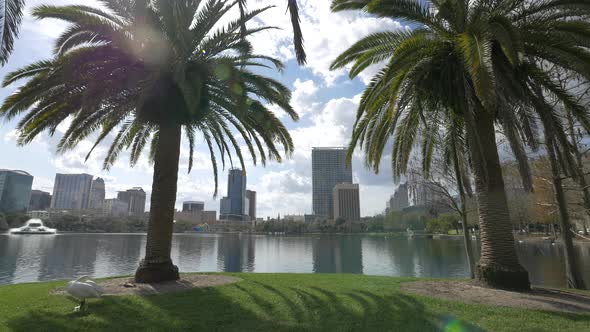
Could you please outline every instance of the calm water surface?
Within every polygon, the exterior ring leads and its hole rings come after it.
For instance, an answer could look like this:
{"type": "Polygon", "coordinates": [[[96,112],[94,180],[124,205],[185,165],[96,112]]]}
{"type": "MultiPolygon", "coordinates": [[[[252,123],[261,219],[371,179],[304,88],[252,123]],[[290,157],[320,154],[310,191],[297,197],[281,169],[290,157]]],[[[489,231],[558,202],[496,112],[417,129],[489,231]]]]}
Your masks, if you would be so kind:
{"type": "MultiPolygon", "coordinates": [[[[282,236],[223,234],[178,234],[174,236],[172,257],[182,272],[209,272],[214,271],[239,272],[349,273],[375,275],[431,277],[465,277],[469,275],[461,239],[396,238],[381,236],[344,235],[282,236]]],[[[0,284],[30,282],[72,278],[84,275],[102,277],[132,274],[143,255],[146,237],[141,234],[60,234],[51,236],[0,235],[0,284]]],[[[517,245],[519,257],[531,276],[533,284],[563,288],[565,279],[563,264],[560,257],[564,254],[559,246],[539,241],[517,245]]],[[[586,282],[590,284],[590,244],[578,244],[575,249],[583,265],[586,282]]],[[[477,250],[476,242],[472,242],[473,247],[477,250]]]]}

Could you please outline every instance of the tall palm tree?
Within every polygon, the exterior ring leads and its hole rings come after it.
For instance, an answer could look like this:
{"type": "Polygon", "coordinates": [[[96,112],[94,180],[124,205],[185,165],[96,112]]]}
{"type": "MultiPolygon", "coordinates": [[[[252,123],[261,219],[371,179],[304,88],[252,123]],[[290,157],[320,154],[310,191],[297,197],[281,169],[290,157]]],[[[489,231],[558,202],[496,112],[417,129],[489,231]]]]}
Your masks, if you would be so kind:
{"type": "MultiPolygon", "coordinates": [[[[287,156],[293,152],[293,141],[282,123],[262,102],[279,106],[295,121],[299,118],[290,105],[290,90],[280,83],[249,70],[256,67],[283,68],[277,59],[251,53],[251,46],[242,39],[239,30],[244,20],[250,20],[269,8],[257,9],[231,21],[225,26],[213,29],[238,1],[209,0],[203,4],[198,1],[139,0],[135,1],[103,0],[106,10],[83,6],[39,6],[33,11],[34,17],[58,19],[68,23],[68,28],[56,41],[54,58],[34,63],[9,74],[4,81],[5,86],[22,79],[29,79],[16,93],[6,99],[0,110],[0,117],[10,119],[23,114],[17,127],[20,133],[18,144],[27,144],[42,132],[47,131],[52,135],[60,123],[71,117],[71,124],[59,143],[58,152],[68,151],[84,139],[96,138],[95,147],[114,133],[114,138],[105,158],[104,167],[108,169],[124,149],[130,149],[130,160],[132,167],[139,159],[144,148],[149,145],[149,155],[154,164],[150,215],[145,257],[135,275],[136,282],[157,282],[178,278],[178,269],[173,265],[170,255],[182,131],[190,144],[189,173],[192,166],[194,149],[200,141],[209,149],[217,192],[217,163],[215,150],[219,151],[223,166],[227,154],[231,163],[232,149],[244,169],[243,153],[238,138],[242,139],[254,162],[266,163],[267,158],[281,161],[282,157],[276,146],[282,145],[287,156]]],[[[249,35],[269,28],[260,27],[245,31],[249,35]]]]}
{"type": "Polygon", "coordinates": [[[14,39],[18,36],[20,24],[22,20],[24,5],[24,0],[0,0],[0,65],[4,65],[8,59],[13,50],[14,43],[14,39]]]}
{"type": "MultiPolygon", "coordinates": [[[[375,33],[357,42],[335,60],[332,69],[344,67],[352,63],[349,76],[354,77],[371,65],[385,61],[385,66],[372,80],[361,99],[348,157],[359,144],[366,151],[366,162],[377,171],[386,144],[393,135],[392,164],[394,175],[404,173],[421,120],[431,118],[431,113],[443,109],[462,118],[474,176],[480,222],[482,254],[476,269],[477,280],[492,287],[523,289],[529,288],[528,274],[520,264],[516,255],[496,141],[495,124],[501,125],[519,163],[525,189],[532,190],[532,180],[523,143],[535,146],[534,134],[537,128],[533,118],[538,109],[519,105],[530,105],[529,95],[518,94],[517,69],[535,78],[534,84],[558,96],[570,106],[573,102],[571,97],[547,78],[547,70],[542,64],[547,62],[590,78],[590,54],[587,49],[590,26],[586,21],[590,13],[586,1],[556,0],[529,1],[525,0],[433,0],[428,2],[416,0],[332,0],[332,10],[364,10],[376,16],[403,20],[414,29],[375,33]]],[[[575,106],[577,120],[588,121],[587,112],[575,106]]],[[[432,145],[426,140],[425,148],[432,145]]]]}

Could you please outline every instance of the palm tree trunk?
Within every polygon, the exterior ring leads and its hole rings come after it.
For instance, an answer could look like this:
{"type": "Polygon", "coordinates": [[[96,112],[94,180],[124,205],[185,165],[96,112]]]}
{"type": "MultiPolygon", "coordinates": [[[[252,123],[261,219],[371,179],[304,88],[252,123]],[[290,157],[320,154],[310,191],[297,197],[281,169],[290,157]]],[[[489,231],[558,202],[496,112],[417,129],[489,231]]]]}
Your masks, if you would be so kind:
{"type": "MultiPolygon", "coordinates": [[[[578,186],[582,191],[585,210],[588,218],[590,218],[590,189],[588,188],[588,184],[585,177],[583,164],[582,155],[578,147],[578,143],[576,140],[576,136],[574,126],[574,121],[571,112],[566,112],[568,123],[568,129],[572,146],[572,150],[574,154],[577,167],[579,173],[577,177],[578,181],[578,186]]],[[[582,223],[585,235],[588,235],[588,231],[586,221],[582,223]]]]}
{"type": "Polygon", "coordinates": [[[559,171],[559,164],[556,158],[554,143],[553,138],[546,134],[547,150],[551,165],[552,175],[552,180],[554,189],[555,199],[558,206],[559,214],[559,220],[561,231],[561,236],[564,246],[565,263],[567,280],[567,287],[578,289],[585,289],[585,285],[580,273],[580,269],[577,260],[574,249],[568,210],[566,205],[565,196],[563,191],[561,175],[559,171]]]}
{"type": "Polygon", "coordinates": [[[474,266],[474,262],[471,245],[469,235],[467,221],[466,198],[463,181],[464,177],[462,173],[461,174],[461,169],[455,146],[455,150],[453,154],[454,161],[453,159],[455,174],[457,181],[457,188],[459,193],[460,201],[461,206],[460,207],[461,212],[463,236],[466,255],[467,260],[471,279],[475,279],[474,266]]]}
{"type": "Polygon", "coordinates": [[[160,125],[159,137],[154,158],[154,171],[152,189],[150,215],[148,229],[145,257],[138,268],[135,275],[135,281],[139,283],[153,283],[179,279],[178,268],[173,264],[170,256],[171,250],[173,227],[173,222],[177,189],[181,134],[181,126],[174,124],[160,125]]]}
{"type": "Polygon", "coordinates": [[[487,286],[498,288],[521,290],[526,290],[530,289],[528,273],[520,264],[517,255],[512,230],[499,157],[497,149],[493,119],[491,112],[480,109],[477,113],[477,119],[475,119],[471,110],[465,111],[466,128],[475,179],[475,185],[479,214],[481,245],[481,257],[476,268],[476,276],[478,281],[487,286]]]}

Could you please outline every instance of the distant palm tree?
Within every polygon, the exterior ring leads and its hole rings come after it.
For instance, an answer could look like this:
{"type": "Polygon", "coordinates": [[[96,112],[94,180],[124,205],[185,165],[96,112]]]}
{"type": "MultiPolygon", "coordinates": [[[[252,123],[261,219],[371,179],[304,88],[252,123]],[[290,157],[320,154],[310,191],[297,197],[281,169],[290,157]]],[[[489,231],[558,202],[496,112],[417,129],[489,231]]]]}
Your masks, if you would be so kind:
{"type": "Polygon", "coordinates": [[[24,0],[0,0],[0,65],[4,65],[8,59],[13,50],[14,43],[14,39],[18,36],[20,24],[22,20],[24,5],[24,0]]]}
{"type": "MultiPolygon", "coordinates": [[[[97,137],[94,147],[114,133],[114,138],[104,162],[104,168],[109,169],[124,149],[130,149],[131,166],[136,164],[147,145],[154,165],[150,215],[145,257],[135,275],[136,282],[156,282],[178,278],[178,272],[170,257],[182,130],[189,143],[189,173],[193,163],[193,152],[200,140],[209,148],[217,193],[217,164],[215,149],[219,151],[223,165],[228,154],[230,163],[233,149],[244,169],[241,145],[245,145],[254,162],[265,164],[267,157],[279,161],[283,160],[276,145],[282,145],[287,156],[293,152],[293,143],[285,126],[262,102],[278,105],[295,121],[299,118],[290,105],[291,92],[279,82],[253,72],[249,68],[274,66],[282,70],[282,63],[268,56],[252,54],[250,45],[242,39],[239,28],[244,23],[269,8],[254,10],[218,29],[212,29],[238,2],[211,0],[199,7],[199,1],[169,1],[165,0],[137,1],[104,0],[107,10],[83,6],[39,6],[32,13],[38,19],[51,18],[65,21],[70,24],[55,44],[55,58],[35,63],[6,75],[4,87],[21,79],[29,79],[16,93],[6,99],[0,110],[0,117],[8,119],[23,115],[17,127],[20,133],[18,144],[27,144],[42,132],[47,131],[52,135],[60,123],[71,117],[71,124],[59,143],[58,152],[70,150],[83,140],[97,137]]],[[[269,28],[260,27],[245,31],[249,35],[269,28]]]]}
{"type": "MultiPolygon", "coordinates": [[[[581,74],[586,79],[590,78],[590,54],[586,47],[590,40],[589,8],[586,1],[552,0],[529,1],[525,0],[486,0],[478,1],[456,0],[435,0],[427,2],[416,0],[332,0],[332,10],[363,10],[377,16],[403,20],[414,29],[375,33],[357,42],[335,60],[333,70],[352,64],[349,76],[354,77],[371,65],[387,61],[386,65],[372,80],[361,99],[349,152],[349,159],[358,144],[366,151],[366,163],[377,171],[385,147],[390,137],[394,137],[392,153],[392,168],[397,177],[406,171],[409,156],[420,129],[437,130],[441,127],[423,125],[438,117],[433,113],[442,111],[452,114],[463,122],[473,170],[480,220],[482,255],[477,267],[477,278],[488,286],[526,290],[529,286],[528,274],[519,264],[514,245],[496,140],[494,123],[500,124],[519,164],[525,189],[532,190],[532,179],[523,142],[536,149],[537,122],[533,120],[540,115],[556,115],[550,110],[535,107],[544,98],[530,92],[540,89],[547,91],[575,110],[577,119],[582,123],[589,124],[587,111],[577,105],[572,97],[548,78],[546,64],[581,74]]],[[[432,152],[432,134],[422,132],[422,151],[426,161],[432,152]]]]}

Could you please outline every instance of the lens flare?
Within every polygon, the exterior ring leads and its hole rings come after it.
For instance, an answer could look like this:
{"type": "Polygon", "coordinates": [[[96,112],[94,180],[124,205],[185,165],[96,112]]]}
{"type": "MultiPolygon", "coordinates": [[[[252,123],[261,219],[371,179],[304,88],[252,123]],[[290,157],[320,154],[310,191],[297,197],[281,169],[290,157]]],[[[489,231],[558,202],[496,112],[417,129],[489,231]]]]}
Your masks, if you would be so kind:
{"type": "Polygon", "coordinates": [[[474,327],[470,327],[469,325],[457,318],[452,316],[446,316],[442,321],[443,325],[441,330],[445,332],[470,332],[481,331],[481,330],[474,327]]]}
{"type": "Polygon", "coordinates": [[[447,322],[443,329],[444,332],[462,332],[466,331],[463,327],[460,321],[456,319],[452,319],[447,322]]]}

